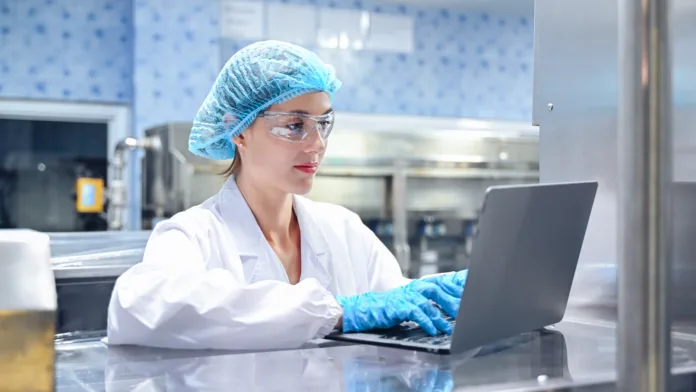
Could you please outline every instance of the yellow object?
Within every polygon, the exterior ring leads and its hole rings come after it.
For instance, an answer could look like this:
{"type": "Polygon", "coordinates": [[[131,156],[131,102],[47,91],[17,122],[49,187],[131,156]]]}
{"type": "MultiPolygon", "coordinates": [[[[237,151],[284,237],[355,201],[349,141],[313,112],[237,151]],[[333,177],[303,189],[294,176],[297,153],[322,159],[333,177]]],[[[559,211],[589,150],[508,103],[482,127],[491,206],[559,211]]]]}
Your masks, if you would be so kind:
{"type": "Polygon", "coordinates": [[[76,191],[77,195],[76,202],[76,210],[80,213],[100,213],[104,211],[104,180],[99,178],[78,178],[76,182],[76,191]]]}
{"type": "Polygon", "coordinates": [[[54,322],[56,314],[52,311],[16,311],[0,310],[0,391],[7,392],[52,392],[54,388],[54,363],[55,359],[54,338],[54,322]]]}

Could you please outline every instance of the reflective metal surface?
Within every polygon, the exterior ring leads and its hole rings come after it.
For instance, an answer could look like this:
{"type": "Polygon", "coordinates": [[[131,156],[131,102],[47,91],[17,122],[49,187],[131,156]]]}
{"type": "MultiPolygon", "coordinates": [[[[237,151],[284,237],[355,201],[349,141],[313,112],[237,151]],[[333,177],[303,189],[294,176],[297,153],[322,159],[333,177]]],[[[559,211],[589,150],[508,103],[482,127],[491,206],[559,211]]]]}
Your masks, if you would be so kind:
{"type": "Polygon", "coordinates": [[[118,232],[55,233],[48,233],[51,240],[51,257],[55,279],[97,277],[117,277],[131,266],[142,261],[145,246],[150,235],[150,231],[118,232]]]}
{"type": "MultiPolygon", "coordinates": [[[[245,353],[167,350],[138,347],[107,347],[98,341],[57,344],[57,391],[81,392],[86,391],[174,390],[189,391],[205,390],[276,391],[433,391],[478,390],[513,391],[554,390],[571,386],[601,384],[615,380],[615,331],[612,327],[564,321],[553,330],[532,333],[458,356],[444,356],[364,345],[323,347],[281,352],[245,353]]],[[[696,341],[692,336],[686,335],[674,339],[673,364],[681,372],[696,371],[696,341]]]]}
{"type": "Polygon", "coordinates": [[[573,0],[536,0],[535,5],[535,40],[533,121],[540,126],[539,154],[541,182],[549,182],[591,180],[599,180],[599,187],[586,235],[571,295],[573,300],[588,303],[604,301],[608,295],[615,304],[615,278],[617,229],[616,206],[616,139],[617,93],[618,89],[616,48],[617,26],[616,2],[600,0],[577,1],[573,0]],[[603,279],[597,270],[604,270],[607,279],[603,279]],[[553,111],[548,110],[548,104],[553,104],[553,111]]]}
{"type": "Polygon", "coordinates": [[[410,269],[411,257],[410,245],[408,239],[408,235],[407,222],[408,218],[407,201],[407,184],[408,178],[405,171],[405,165],[402,163],[396,166],[394,173],[390,178],[391,208],[390,215],[392,219],[394,227],[393,244],[394,253],[402,271],[407,274],[410,269]]]}
{"type": "MultiPolygon", "coordinates": [[[[535,4],[535,64],[533,121],[540,126],[539,157],[541,182],[598,180],[599,188],[572,290],[571,301],[576,304],[612,307],[616,313],[617,297],[616,275],[618,232],[618,119],[618,10],[616,1],[590,0],[537,0],[535,4]]],[[[696,210],[696,132],[692,131],[696,118],[696,44],[696,2],[689,0],[673,0],[670,4],[673,9],[670,27],[674,47],[672,73],[674,161],[673,216],[669,217],[674,235],[671,242],[673,271],[670,305],[675,322],[696,320],[696,253],[696,226],[691,218],[696,210]]]]}
{"type": "Polygon", "coordinates": [[[671,120],[672,109],[670,92],[671,76],[671,37],[668,33],[668,0],[618,0],[619,83],[618,120],[618,219],[619,317],[618,386],[620,391],[659,392],[669,390],[670,351],[670,317],[668,300],[671,266],[669,237],[671,213],[672,167],[671,120]]]}

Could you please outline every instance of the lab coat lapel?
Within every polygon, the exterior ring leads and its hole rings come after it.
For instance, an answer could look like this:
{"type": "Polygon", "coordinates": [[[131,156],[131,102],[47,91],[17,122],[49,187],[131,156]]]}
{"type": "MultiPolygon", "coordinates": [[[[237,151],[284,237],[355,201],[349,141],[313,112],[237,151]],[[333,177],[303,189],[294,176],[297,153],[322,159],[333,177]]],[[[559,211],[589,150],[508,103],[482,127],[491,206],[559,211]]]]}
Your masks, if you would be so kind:
{"type": "Polygon", "coordinates": [[[332,276],[329,271],[330,256],[328,243],[321,230],[321,226],[317,222],[316,217],[312,214],[311,207],[312,202],[300,196],[294,196],[294,206],[300,228],[302,240],[302,266],[301,279],[312,278],[316,279],[321,283],[323,287],[328,287],[332,280],[332,276]]]}
{"type": "Polygon", "coordinates": [[[269,269],[268,258],[264,250],[267,245],[266,241],[256,220],[236,184],[234,177],[230,177],[226,182],[220,192],[220,212],[234,240],[244,271],[246,283],[251,283],[263,279],[265,274],[262,272],[269,269]]]}
{"type": "MultiPolygon", "coordinates": [[[[234,239],[244,270],[246,282],[251,283],[267,278],[272,266],[266,250],[270,249],[257,222],[243,196],[237,186],[234,177],[230,177],[225,184],[220,192],[221,201],[220,206],[222,216],[234,239]]],[[[300,227],[302,246],[302,266],[301,279],[315,278],[326,288],[332,281],[332,277],[328,270],[329,260],[328,244],[316,220],[311,211],[311,201],[295,195],[293,202],[300,227]]]]}

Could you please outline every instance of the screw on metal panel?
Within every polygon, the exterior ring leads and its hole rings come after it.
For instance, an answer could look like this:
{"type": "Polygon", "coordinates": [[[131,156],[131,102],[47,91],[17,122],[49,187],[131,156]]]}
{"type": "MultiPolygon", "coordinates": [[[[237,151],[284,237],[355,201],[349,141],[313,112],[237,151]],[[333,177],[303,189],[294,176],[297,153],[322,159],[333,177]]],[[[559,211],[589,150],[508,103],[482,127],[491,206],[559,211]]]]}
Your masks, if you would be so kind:
{"type": "Polygon", "coordinates": [[[547,106],[549,111],[553,111],[554,107],[555,106],[551,103],[550,102],[547,106]]]}

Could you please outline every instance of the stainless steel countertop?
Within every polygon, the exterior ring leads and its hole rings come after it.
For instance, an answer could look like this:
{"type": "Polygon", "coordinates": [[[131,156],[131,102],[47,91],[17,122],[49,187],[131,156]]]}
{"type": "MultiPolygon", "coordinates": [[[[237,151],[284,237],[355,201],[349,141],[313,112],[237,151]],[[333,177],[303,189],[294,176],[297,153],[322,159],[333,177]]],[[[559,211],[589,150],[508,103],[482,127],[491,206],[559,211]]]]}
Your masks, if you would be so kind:
{"type": "Polygon", "coordinates": [[[59,233],[48,233],[51,240],[52,263],[54,275],[57,279],[82,278],[115,278],[119,276],[129,268],[142,260],[146,243],[150,235],[149,231],[124,232],[118,231],[113,232],[59,233]]]}
{"type": "MultiPolygon", "coordinates": [[[[570,386],[607,384],[615,379],[615,329],[608,324],[566,320],[546,332],[535,332],[495,345],[460,355],[448,356],[363,345],[345,345],[324,341],[310,343],[306,348],[288,351],[241,353],[222,351],[197,351],[169,350],[140,347],[108,347],[99,341],[79,341],[57,344],[57,391],[70,392],[101,391],[212,391],[368,391],[444,391],[475,390],[518,391],[551,390],[570,386]]],[[[681,372],[696,372],[696,335],[679,334],[674,339],[674,368],[681,372]]]]}

